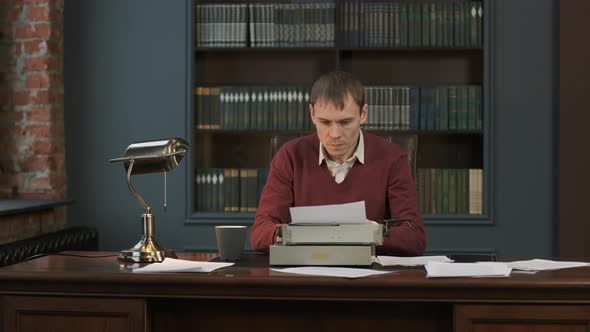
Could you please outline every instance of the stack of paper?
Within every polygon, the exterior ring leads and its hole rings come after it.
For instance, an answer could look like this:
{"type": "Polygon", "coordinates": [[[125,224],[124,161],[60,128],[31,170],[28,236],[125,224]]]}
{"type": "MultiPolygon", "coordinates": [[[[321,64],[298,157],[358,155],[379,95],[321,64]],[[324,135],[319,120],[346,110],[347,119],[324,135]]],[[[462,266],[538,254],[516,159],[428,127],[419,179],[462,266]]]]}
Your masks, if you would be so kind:
{"type": "Polygon", "coordinates": [[[387,256],[377,256],[377,263],[383,266],[393,266],[397,265],[402,266],[424,266],[428,262],[454,262],[446,256],[423,256],[409,257],[387,256]]]}
{"type": "Polygon", "coordinates": [[[290,208],[290,212],[292,221],[291,225],[304,224],[329,224],[361,224],[366,222],[365,201],[359,201],[351,203],[330,205],[313,206],[293,207],[290,208]]]}
{"type": "Polygon", "coordinates": [[[310,266],[308,267],[285,268],[281,269],[272,269],[270,270],[286,273],[309,275],[320,276],[344,277],[349,278],[355,278],[392,273],[397,271],[382,271],[367,269],[350,268],[328,267],[320,267],[310,266]]]}
{"type": "Polygon", "coordinates": [[[213,271],[217,269],[233,265],[235,263],[228,263],[206,262],[184,260],[169,258],[165,258],[163,262],[159,263],[153,263],[140,268],[134,269],[133,272],[142,273],[151,273],[174,272],[194,272],[205,273],[213,271]]]}
{"type": "Polygon", "coordinates": [[[465,263],[428,262],[425,266],[428,278],[439,277],[508,277],[510,274],[512,269],[507,263],[493,262],[465,263]]]}
{"type": "Polygon", "coordinates": [[[590,266],[590,263],[582,262],[561,261],[557,261],[538,259],[534,259],[532,260],[516,261],[508,263],[508,266],[512,268],[517,270],[530,271],[539,271],[554,270],[568,268],[579,267],[583,267],[590,266]]]}

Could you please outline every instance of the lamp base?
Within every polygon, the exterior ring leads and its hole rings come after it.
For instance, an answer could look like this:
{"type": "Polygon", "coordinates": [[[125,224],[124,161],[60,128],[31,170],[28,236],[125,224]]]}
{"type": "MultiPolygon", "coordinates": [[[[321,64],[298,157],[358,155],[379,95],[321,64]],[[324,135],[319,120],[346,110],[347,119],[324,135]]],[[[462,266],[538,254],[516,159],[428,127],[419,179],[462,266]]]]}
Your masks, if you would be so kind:
{"type": "Polygon", "coordinates": [[[135,247],[130,249],[121,251],[118,260],[124,262],[147,263],[157,262],[161,262],[167,257],[173,258],[177,258],[175,251],[171,249],[154,250],[148,251],[144,249],[136,249],[135,247]]]}
{"type": "Polygon", "coordinates": [[[167,249],[158,244],[154,237],[154,219],[148,207],[148,212],[142,215],[143,232],[141,240],[131,249],[121,251],[118,260],[125,262],[145,263],[162,262],[167,257],[176,258],[177,256],[173,250],[167,249]]]}

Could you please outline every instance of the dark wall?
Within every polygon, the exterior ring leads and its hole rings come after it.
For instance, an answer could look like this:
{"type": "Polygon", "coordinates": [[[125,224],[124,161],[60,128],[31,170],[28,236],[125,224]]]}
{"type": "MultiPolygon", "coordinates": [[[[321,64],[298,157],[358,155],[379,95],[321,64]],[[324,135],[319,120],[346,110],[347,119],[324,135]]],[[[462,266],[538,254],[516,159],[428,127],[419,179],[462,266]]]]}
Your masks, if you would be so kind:
{"type": "MultiPolygon", "coordinates": [[[[67,211],[70,224],[86,224],[98,227],[101,249],[121,249],[133,245],[139,238],[141,227],[139,220],[142,210],[127,188],[122,164],[110,164],[107,159],[121,156],[129,144],[136,141],[178,136],[187,139],[186,126],[188,79],[187,2],[183,0],[166,1],[152,0],[100,0],[82,1],[65,1],[65,95],[68,194],[76,203],[67,211]]],[[[159,173],[134,177],[135,188],[151,206],[156,217],[156,231],[164,245],[177,248],[190,240],[198,241],[204,235],[200,232],[193,233],[183,229],[185,200],[186,162],[168,174],[168,212],[163,214],[163,176],[159,173]]]]}
{"type": "MultiPolygon", "coordinates": [[[[99,228],[101,250],[117,250],[131,246],[138,240],[140,230],[139,217],[141,210],[127,190],[122,166],[107,163],[107,159],[121,155],[128,144],[137,140],[175,136],[190,138],[185,121],[191,92],[189,81],[190,63],[188,10],[190,6],[186,0],[163,1],[149,0],[65,0],[65,100],[69,196],[77,201],[69,210],[69,223],[94,225],[99,228]]],[[[491,220],[494,224],[480,225],[431,225],[427,227],[430,251],[495,251],[505,257],[551,256],[554,252],[556,151],[555,142],[555,45],[554,0],[495,0],[490,73],[491,107],[491,142],[493,201],[491,220]]],[[[169,210],[165,215],[161,207],[162,177],[158,175],[143,175],[136,178],[137,189],[153,206],[156,217],[158,239],[167,246],[180,250],[187,248],[214,249],[213,225],[184,225],[186,208],[185,195],[188,178],[187,163],[169,173],[169,210]]]]}

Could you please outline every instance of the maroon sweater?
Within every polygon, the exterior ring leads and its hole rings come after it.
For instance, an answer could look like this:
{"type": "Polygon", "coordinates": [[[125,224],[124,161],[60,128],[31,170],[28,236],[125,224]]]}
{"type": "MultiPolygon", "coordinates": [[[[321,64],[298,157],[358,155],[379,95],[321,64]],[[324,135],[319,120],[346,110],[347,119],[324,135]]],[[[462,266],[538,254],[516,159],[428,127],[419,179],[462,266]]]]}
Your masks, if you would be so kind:
{"type": "Polygon", "coordinates": [[[319,156],[319,140],[316,133],[287,142],[277,153],[271,162],[269,176],[261,197],[251,234],[251,245],[255,250],[268,251],[270,245],[274,244],[278,224],[291,222],[289,208],[295,206],[309,206],[348,203],[365,200],[367,219],[376,221],[382,219],[411,219],[416,222],[391,227],[391,234],[377,250],[381,254],[408,256],[423,255],[426,244],[423,221],[417,209],[416,189],[413,182],[406,152],[399,145],[390,143],[375,135],[364,132],[365,163],[355,162],[342,183],[336,183],[325,162],[318,166],[319,156]]]}

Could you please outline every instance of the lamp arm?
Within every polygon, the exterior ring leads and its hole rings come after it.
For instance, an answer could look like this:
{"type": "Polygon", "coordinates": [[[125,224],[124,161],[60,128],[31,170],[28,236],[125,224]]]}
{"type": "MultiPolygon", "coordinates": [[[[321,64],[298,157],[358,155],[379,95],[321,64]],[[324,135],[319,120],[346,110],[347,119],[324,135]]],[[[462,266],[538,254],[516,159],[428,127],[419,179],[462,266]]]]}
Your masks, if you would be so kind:
{"type": "Polygon", "coordinates": [[[135,160],[132,158],[129,165],[127,173],[127,181],[128,187],[131,192],[133,195],[148,214],[152,212],[150,208],[142,198],[135,190],[132,184],[131,183],[131,174],[133,166],[135,160]]]}
{"type": "Polygon", "coordinates": [[[174,152],[157,155],[153,155],[133,156],[117,158],[110,159],[109,162],[113,163],[115,162],[119,162],[123,161],[124,162],[132,160],[147,160],[152,159],[163,158],[173,156],[184,156],[186,153],[186,151],[178,151],[174,152]]]}

